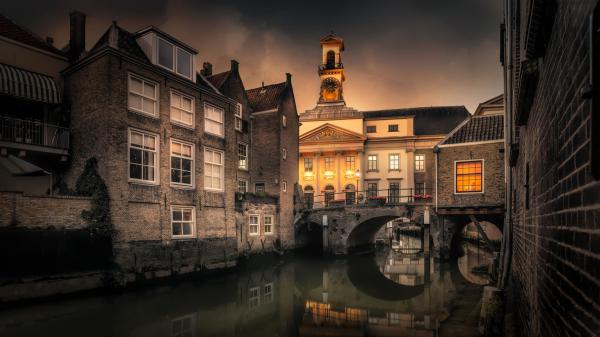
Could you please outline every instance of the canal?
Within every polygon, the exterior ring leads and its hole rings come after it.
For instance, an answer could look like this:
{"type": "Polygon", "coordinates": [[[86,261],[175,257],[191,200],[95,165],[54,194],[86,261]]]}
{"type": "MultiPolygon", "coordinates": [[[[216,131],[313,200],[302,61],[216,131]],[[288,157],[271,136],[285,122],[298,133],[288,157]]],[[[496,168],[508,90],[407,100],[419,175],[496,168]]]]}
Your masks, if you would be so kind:
{"type": "MultiPolygon", "coordinates": [[[[484,275],[472,273],[473,266],[483,265],[492,255],[470,243],[463,243],[465,255],[455,261],[441,263],[401,249],[379,248],[375,253],[328,259],[318,256],[293,255],[282,258],[265,257],[253,258],[244,262],[234,271],[197,280],[189,280],[166,286],[154,286],[113,294],[94,295],[0,310],[0,336],[62,336],[135,337],[270,336],[476,336],[482,286],[487,281],[484,275]]],[[[414,238],[402,236],[399,241],[406,247],[414,238]]]]}

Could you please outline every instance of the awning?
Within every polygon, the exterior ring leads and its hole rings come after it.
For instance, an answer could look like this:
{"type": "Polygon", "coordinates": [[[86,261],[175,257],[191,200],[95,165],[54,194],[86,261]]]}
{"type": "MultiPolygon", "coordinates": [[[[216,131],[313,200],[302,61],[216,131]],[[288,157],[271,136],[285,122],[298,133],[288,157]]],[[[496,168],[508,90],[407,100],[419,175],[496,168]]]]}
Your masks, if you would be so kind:
{"type": "Polygon", "coordinates": [[[2,167],[12,175],[15,176],[34,176],[49,175],[50,173],[43,169],[35,165],[13,155],[10,155],[6,157],[0,155],[0,166],[2,167]]]}
{"type": "Polygon", "coordinates": [[[0,63],[0,94],[4,94],[33,100],[52,104],[56,104],[60,103],[60,96],[55,82],[53,78],[49,76],[37,73],[0,63]]]}

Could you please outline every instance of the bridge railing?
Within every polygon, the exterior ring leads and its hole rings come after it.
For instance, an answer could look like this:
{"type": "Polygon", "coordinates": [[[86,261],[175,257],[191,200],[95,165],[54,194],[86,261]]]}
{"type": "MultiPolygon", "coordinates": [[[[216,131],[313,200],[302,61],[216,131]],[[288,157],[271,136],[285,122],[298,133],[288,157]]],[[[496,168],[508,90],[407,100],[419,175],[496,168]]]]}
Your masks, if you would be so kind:
{"type": "Polygon", "coordinates": [[[397,205],[411,203],[428,203],[433,201],[432,188],[416,190],[412,188],[406,189],[389,189],[367,190],[358,191],[330,192],[323,192],[322,194],[304,193],[306,204],[309,209],[315,209],[327,207],[342,207],[354,205],[376,206],[393,205],[397,205]]]}

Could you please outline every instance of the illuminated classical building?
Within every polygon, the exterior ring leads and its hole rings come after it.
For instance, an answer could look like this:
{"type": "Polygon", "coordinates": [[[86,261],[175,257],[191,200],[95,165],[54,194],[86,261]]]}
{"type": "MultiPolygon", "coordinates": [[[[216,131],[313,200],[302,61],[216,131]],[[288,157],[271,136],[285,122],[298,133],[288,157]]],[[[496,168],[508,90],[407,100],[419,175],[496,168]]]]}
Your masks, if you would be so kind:
{"type": "Polygon", "coordinates": [[[341,57],[344,50],[344,42],[340,37],[330,34],[321,39],[322,60],[318,70],[321,81],[320,94],[316,107],[301,114],[299,176],[299,181],[308,200],[318,206],[339,200],[348,203],[360,202],[366,198],[385,197],[388,203],[412,201],[416,198],[431,198],[434,182],[434,164],[433,147],[470,114],[463,106],[453,106],[395,109],[374,111],[359,111],[347,106],[343,94],[343,86],[346,76],[341,57]]]}

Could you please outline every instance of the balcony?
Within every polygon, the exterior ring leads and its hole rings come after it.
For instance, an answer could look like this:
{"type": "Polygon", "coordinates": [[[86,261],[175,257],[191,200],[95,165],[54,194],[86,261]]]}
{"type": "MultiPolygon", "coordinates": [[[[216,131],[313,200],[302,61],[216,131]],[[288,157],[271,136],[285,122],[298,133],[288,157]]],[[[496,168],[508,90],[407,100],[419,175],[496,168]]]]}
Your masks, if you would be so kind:
{"type": "Polygon", "coordinates": [[[5,147],[13,147],[26,150],[34,150],[42,152],[51,152],[65,154],[69,148],[69,140],[70,136],[69,129],[35,120],[26,120],[5,116],[0,116],[0,146],[5,147]],[[9,146],[5,143],[11,143],[9,146]]]}

